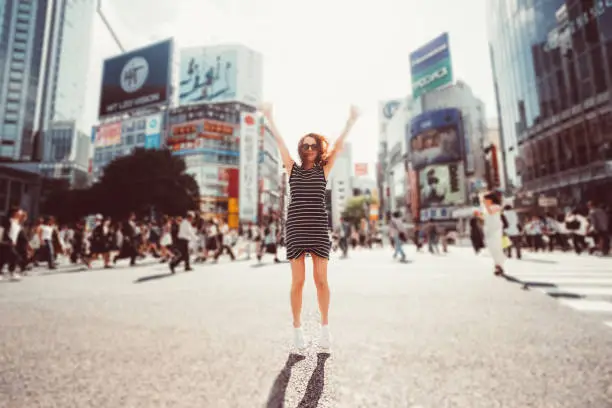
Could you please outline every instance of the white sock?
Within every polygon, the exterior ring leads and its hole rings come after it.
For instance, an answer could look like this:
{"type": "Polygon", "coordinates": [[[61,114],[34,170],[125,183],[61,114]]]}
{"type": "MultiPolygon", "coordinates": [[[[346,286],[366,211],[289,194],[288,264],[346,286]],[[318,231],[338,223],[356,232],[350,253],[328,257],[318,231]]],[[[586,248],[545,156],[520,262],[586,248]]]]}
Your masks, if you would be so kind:
{"type": "Polygon", "coordinates": [[[331,335],[329,327],[329,325],[322,325],[321,328],[321,332],[319,342],[319,346],[323,348],[330,348],[331,346],[331,335]]]}
{"type": "Polygon", "coordinates": [[[297,328],[294,328],[294,344],[296,348],[300,349],[304,349],[305,347],[305,342],[304,335],[303,331],[301,327],[297,328]]]}

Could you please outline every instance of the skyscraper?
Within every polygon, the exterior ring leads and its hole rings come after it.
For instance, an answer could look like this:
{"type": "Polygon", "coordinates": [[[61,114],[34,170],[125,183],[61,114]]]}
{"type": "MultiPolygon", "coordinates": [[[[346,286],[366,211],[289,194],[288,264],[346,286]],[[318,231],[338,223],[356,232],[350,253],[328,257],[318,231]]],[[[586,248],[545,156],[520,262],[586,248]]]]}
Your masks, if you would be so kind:
{"type": "Polygon", "coordinates": [[[44,150],[50,149],[49,143],[44,142],[45,132],[53,121],[75,121],[75,126],[83,132],[86,128],[82,121],[85,102],[85,85],[89,64],[95,6],[95,0],[0,0],[0,108],[0,157],[18,160],[29,160],[42,157],[44,150]],[[35,143],[36,135],[41,135],[40,143],[35,143]]]}
{"type": "Polygon", "coordinates": [[[33,154],[34,136],[38,103],[38,94],[41,75],[46,16],[49,0],[41,0],[34,2],[27,0],[0,0],[0,158],[17,159],[31,159],[33,154]]]}

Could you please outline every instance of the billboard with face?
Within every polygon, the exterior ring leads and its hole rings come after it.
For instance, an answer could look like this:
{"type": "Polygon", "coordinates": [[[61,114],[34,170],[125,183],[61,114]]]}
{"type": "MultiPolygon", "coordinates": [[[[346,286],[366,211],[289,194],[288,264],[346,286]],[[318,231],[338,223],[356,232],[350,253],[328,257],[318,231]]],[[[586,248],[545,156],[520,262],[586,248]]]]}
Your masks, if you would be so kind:
{"type": "Polygon", "coordinates": [[[428,166],[421,170],[419,182],[420,190],[420,208],[441,207],[450,207],[464,204],[465,200],[465,179],[463,165],[462,163],[452,163],[454,164],[428,166]]]}

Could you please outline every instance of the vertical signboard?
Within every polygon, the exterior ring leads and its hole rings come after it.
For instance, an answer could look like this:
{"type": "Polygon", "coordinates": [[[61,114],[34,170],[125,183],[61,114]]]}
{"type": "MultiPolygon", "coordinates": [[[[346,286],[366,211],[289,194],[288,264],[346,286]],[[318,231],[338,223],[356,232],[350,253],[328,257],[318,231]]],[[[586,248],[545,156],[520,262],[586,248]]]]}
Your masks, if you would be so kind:
{"type": "Polygon", "coordinates": [[[255,113],[241,112],[240,131],[240,139],[239,143],[240,147],[239,156],[240,161],[239,178],[239,216],[240,220],[248,222],[257,222],[258,200],[258,170],[259,136],[259,121],[255,113]]]}
{"type": "Polygon", "coordinates": [[[161,144],[161,114],[153,115],[146,118],[145,143],[145,149],[156,149],[160,148],[161,144]]]}
{"type": "Polygon", "coordinates": [[[453,83],[453,76],[448,33],[444,33],[410,54],[412,92],[414,100],[426,93],[449,84],[453,83]]]}

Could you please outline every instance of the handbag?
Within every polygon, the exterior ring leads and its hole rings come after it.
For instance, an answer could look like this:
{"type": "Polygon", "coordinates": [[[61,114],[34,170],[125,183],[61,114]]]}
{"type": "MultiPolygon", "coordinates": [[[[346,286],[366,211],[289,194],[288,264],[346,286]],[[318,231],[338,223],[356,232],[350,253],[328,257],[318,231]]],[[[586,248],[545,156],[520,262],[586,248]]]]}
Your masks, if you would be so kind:
{"type": "Polygon", "coordinates": [[[502,248],[505,249],[506,249],[512,246],[512,243],[510,239],[507,235],[503,235],[502,238],[502,248]]]}

